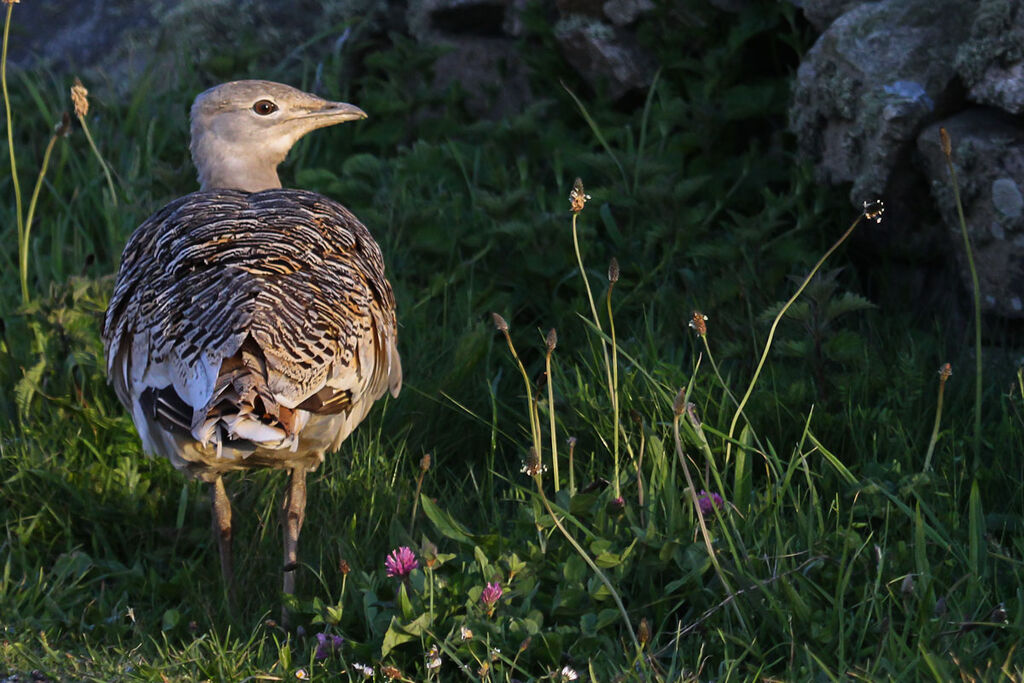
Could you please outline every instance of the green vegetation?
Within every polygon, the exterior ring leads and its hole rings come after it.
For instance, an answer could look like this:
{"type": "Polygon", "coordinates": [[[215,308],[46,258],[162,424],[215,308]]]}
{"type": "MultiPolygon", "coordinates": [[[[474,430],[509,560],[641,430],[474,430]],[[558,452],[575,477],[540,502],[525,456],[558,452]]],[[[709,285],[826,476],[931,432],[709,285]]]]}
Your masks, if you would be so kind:
{"type": "Polygon", "coordinates": [[[311,477],[295,614],[303,630],[288,635],[270,619],[279,612],[281,474],[262,472],[232,478],[238,607],[228,608],[210,528],[207,492],[162,461],[143,458],[131,421],[106,384],[99,328],[121,249],[132,229],[156,208],[195,187],[187,149],[186,103],[209,84],[230,78],[267,77],[309,88],[318,65],[292,60],[286,69],[213,56],[163,91],[146,79],[127,100],[91,102],[92,145],[79,128],[47,148],[52,126],[69,107],[70,77],[42,72],[14,73],[9,84],[11,135],[23,189],[48,157],[30,236],[13,176],[1,178],[0,344],[0,677],[37,670],[59,680],[569,680],[570,668],[583,680],[947,680],[1024,678],[1024,374],[987,346],[980,410],[974,411],[974,347],[957,322],[908,314],[862,297],[842,245],[822,261],[856,216],[794,159],[784,129],[788,78],[808,41],[789,6],[755,2],[740,16],[660,9],[641,26],[640,37],[662,64],[658,79],[638,106],[612,105],[578,81],[558,55],[545,22],[529,17],[524,47],[538,98],[523,111],[496,122],[472,118],[459,88],[436,94],[428,87],[433,54],[407,41],[364,37],[319,64],[328,97],[357,103],[371,119],[314,133],[294,150],[282,173],[286,184],[317,190],[345,202],[380,241],[397,295],[406,384],[399,400],[382,401],[341,450],[311,477]],[[388,577],[384,558],[405,545],[419,565],[404,576],[388,577]],[[591,199],[570,215],[569,194],[578,175],[591,199]],[[494,330],[493,312],[508,323],[507,336],[494,330]],[[935,373],[947,361],[955,371],[948,380],[935,373]],[[363,56],[353,78],[349,54],[363,56]]]}

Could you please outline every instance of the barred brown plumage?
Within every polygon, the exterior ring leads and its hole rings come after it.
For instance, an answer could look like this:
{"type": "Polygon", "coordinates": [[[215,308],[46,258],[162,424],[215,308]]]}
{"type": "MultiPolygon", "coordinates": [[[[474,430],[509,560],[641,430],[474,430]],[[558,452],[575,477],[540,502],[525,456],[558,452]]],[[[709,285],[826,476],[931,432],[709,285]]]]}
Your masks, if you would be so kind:
{"type": "Polygon", "coordinates": [[[293,475],[285,502],[285,593],[293,592],[298,540],[305,509],[305,473],[318,467],[325,453],[336,449],[388,389],[397,397],[402,382],[393,291],[385,276],[382,253],[366,227],[340,203],[313,192],[280,188],[275,168],[297,138],[312,129],[366,115],[351,105],[329,102],[283,85],[264,81],[240,81],[217,86],[198,97],[192,111],[192,150],[203,189],[175,200],[146,220],[128,239],[104,324],[108,376],[120,400],[130,409],[146,451],[168,458],[175,467],[212,484],[214,522],[225,580],[230,591],[232,582],[230,506],[221,476],[228,471],[261,467],[289,469],[293,475]]]}
{"type": "Polygon", "coordinates": [[[271,416],[279,406],[293,411],[301,405],[314,415],[328,415],[327,434],[300,437],[292,425],[254,414],[248,418],[276,431],[246,425],[276,439],[262,439],[271,466],[291,468],[293,462],[336,447],[388,387],[396,394],[401,381],[395,338],[394,297],[384,274],[382,254],[365,227],[341,205],[314,193],[297,190],[268,190],[254,194],[231,189],[197,192],[170,203],[136,230],[127,244],[119,278],[107,313],[108,371],[118,396],[132,410],[146,449],[166,456],[177,466],[208,480],[225,471],[253,467],[247,460],[260,442],[230,438],[242,428],[228,425],[228,413],[219,413],[219,423],[206,424],[208,416],[224,402],[230,376],[221,372],[221,364],[237,355],[249,338],[263,358],[254,390],[271,416]],[[139,387],[162,389],[168,387],[193,410],[188,431],[160,429],[159,415],[141,412],[139,387]],[[351,408],[343,418],[312,406],[338,403],[340,395],[351,408]]]}

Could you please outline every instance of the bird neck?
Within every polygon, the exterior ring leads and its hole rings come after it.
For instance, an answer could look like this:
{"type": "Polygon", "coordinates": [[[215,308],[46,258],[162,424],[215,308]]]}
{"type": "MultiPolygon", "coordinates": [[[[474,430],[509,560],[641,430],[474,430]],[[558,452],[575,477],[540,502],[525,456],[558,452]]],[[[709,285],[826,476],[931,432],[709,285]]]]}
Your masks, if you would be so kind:
{"type": "Polygon", "coordinates": [[[192,157],[197,169],[201,190],[209,190],[217,188],[238,189],[252,192],[282,187],[277,171],[278,164],[283,160],[285,155],[275,151],[272,146],[230,144],[213,135],[203,135],[193,139],[191,147],[192,157]]]}

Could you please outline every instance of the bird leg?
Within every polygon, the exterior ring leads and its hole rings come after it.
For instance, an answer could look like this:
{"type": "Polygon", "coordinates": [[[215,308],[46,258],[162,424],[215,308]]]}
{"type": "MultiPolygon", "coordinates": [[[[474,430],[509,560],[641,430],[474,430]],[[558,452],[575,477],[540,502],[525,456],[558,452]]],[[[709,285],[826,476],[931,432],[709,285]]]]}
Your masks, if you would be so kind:
{"type": "MultiPolygon", "coordinates": [[[[306,502],[306,469],[300,466],[292,469],[290,482],[283,506],[284,548],[284,559],[283,592],[287,595],[293,594],[295,586],[295,573],[298,567],[297,549],[298,539],[304,519],[306,502]]],[[[282,624],[287,628],[288,617],[286,606],[282,611],[282,624]]]]}
{"type": "Polygon", "coordinates": [[[233,571],[231,547],[232,529],[230,500],[227,495],[222,476],[218,475],[211,485],[212,520],[213,532],[218,545],[223,580],[230,599],[233,594],[233,571]]]}

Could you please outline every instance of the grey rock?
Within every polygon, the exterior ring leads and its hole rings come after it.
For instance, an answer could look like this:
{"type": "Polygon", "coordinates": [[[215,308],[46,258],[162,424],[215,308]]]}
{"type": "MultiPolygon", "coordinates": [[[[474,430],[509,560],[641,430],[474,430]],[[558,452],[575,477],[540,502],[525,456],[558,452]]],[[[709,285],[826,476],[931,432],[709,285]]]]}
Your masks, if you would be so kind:
{"type": "Polygon", "coordinates": [[[732,13],[740,13],[747,7],[752,4],[751,0],[708,0],[709,4],[720,10],[732,13]]]}
{"type": "Polygon", "coordinates": [[[521,113],[532,97],[527,71],[519,56],[515,41],[510,39],[462,36],[458,41],[448,43],[450,50],[438,58],[434,65],[434,86],[442,90],[452,83],[458,83],[467,93],[466,108],[476,116],[492,119],[496,119],[521,113]]]}
{"type": "Polygon", "coordinates": [[[22,3],[15,6],[12,22],[11,63],[20,66],[47,67],[57,71],[75,70],[96,93],[111,91],[122,93],[131,91],[146,71],[161,74],[150,82],[155,90],[173,85],[183,56],[201,67],[217,66],[216,71],[231,72],[236,61],[277,68],[311,56],[317,60],[336,47],[349,25],[357,32],[378,23],[386,10],[385,0],[297,0],[285,4],[271,0],[153,0],[144,3],[131,0],[82,0],[69,3],[22,3]]]}
{"type": "Polygon", "coordinates": [[[525,27],[522,17],[528,5],[528,0],[510,0],[505,13],[505,20],[503,26],[504,33],[508,36],[516,38],[521,37],[525,32],[525,27]]]}
{"type": "Polygon", "coordinates": [[[969,88],[968,95],[970,100],[980,104],[990,104],[1014,114],[1024,113],[1024,62],[1018,62],[1008,67],[993,65],[987,68],[982,76],[969,88]]]}
{"type": "Polygon", "coordinates": [[[427,0],[410,4],[406,17],[410,33],[420,42],[444,47],[445,51],[434,64],[433,85],[441,90],[456,82],[467,92],[467,108],[477,116],[495,118],[518,113],[532,97],[525,66],[519,57],[515,36],[523,32],[519,15],[525,7],[525,0],[427,0]]]}
{"type": "Polygon", "coordinates": [[[642,15],[653,10],[655,7],[652,0],[608,0],[603,5],[603,13],[615,26],[626,26],[633,23],[642,15]]]}
{"type": "Polygon", "coordinates": [[[957,45],[965,39],[972,20],[973,5],[956,0],[885,0],[860,5],[839,17],[817,41],[799,66],[790,118],[802,154],[815,162],[820,181],[833,183],[852,181],[851,200],[858,208],[862,201],[883,195],[898,164],[906,157],[920,129],[954,104],[957,96],[956,74],[953,65],[957,45]]]}
{"type": "Polygon", "coordinates": [[[1009,177],[1001,177],[992,182],[992,203],[998,212],[1008,219],[1017,219],[1021,217],[1024,206],[1024,197],[1016,180],[1009,177]]]}
{"type": "Polygon", "coordinates": [[[41,66],[60,71],[81,70],[100,64],[122,65],[127,59],[136,70],[141,70],[148,62],[146,54],[156,43],[151,40],[146,45],[137,46],[123,38],[140,34],[155,35],[161,16],[172,4],[167,0],[140,3],[129,0],[96,0],[91,2],[57,3],[26,2],[14,5],[10,32],[9,65],[17,67],[41,66]]]}
{"type": "Polygon", "coordinates": [[[819,31],[823,31],[844,13],[858,6],[876,0],[795,0],[793,4],[801,8],[807,20],[819,31]]]}
{"type": "Polygon", "coordinates": [[[949,244],[956,254],[965,288],[971,288],[971,281],[946,160],[940,146],[939,127],[946,127],[952,142],[952,157],[956,170],[965,217],[980,282],[983,308],[986,312],[1012,318],[1024,318],[1022,303],[1024,299],[1024,126],[1010,117],[990,109],[974,108],[929,126],[920,133],[917,142],[921,163],[945,226],[949,244]]]}
{"type": "Polygon", "coordinates": [[[651,84],[655,70],[654,61],[647,52],[640,47],[631,33],[592,18],[579,15],[573,15],[559,21],[555,29],[556,38],[567,61],[595,88],[604,82],[610,99],[618,99],[628,92],[646,88],[651,84]]]}
{"type": "Polygon", "coordinates": [[[507,11],[514,4],[509,0],[423,0],[409,3],[407,18],[410,33],[420,41],[439,37],[452,38],[462,35],[496,37],[502,35],[507,11]]]}
{"type": "Polygon", "coordinates": [[[603,6],[607,0],[555,0],[555,5],[560,16],[565,17],[576,15],[580,15],[600,19],[604,17],[604,10],[603,6]]]}
{"type": "Polygon", "coordinates": [[[973,102],[995,106],[1011,113],[1018,114],[1024,112],[1024,4],[1017,0],[981,0],[970,33],[969,39],[959,47],[956,60],[956,67],[968,89],[968,98],[973,102]]]}

